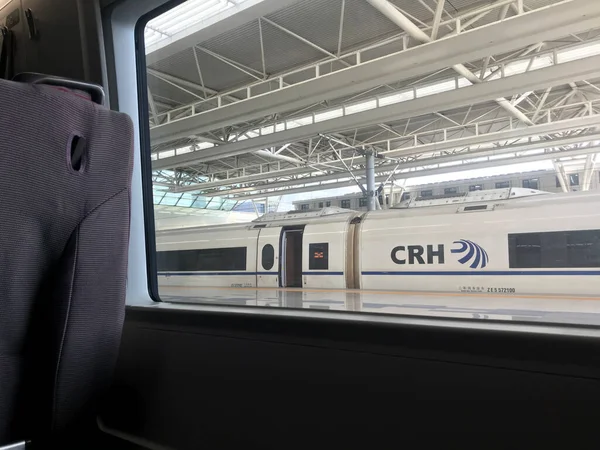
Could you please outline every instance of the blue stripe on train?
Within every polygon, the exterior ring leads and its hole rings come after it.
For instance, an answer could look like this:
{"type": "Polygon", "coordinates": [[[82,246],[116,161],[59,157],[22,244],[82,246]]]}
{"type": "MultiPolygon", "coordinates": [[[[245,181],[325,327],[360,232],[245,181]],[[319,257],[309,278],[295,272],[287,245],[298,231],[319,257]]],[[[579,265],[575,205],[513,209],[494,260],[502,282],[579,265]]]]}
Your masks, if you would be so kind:
{"type": "MultiPolygon", "coordinates": [[[[280,274],[277,272],[159,272],[158,275],[165,276],[218,276],[222,275],[229,276],[242,276],[271,275],[276,276],[280,274]]],[[[342,272],[330,272],[326,271],[322,272],[315,272],[311,271],[309,272],[303,272],[303,275],[325,275],[340,276],[345,274],[342,272]]]]}
{"type": "Polygon", "coordinates": [[[363,271],[362,275],[371,276],[369,275],[387,276],[391,275],[396,276],[420,276],[424,275],[437,276],[461,275],[468,276],[488,276],[519,275],[530,276],[535,275],[544,276],[571,275],[569,276],[579,275],[583,275],[587,276],[592,275],[600,275],[600,271],[596,270],[590,271],[585,271],[581,270],[575,271],[568,271],[564,270],[560,271],[555,270],[547,271],[534,270],[526,271],[514,270],[516,271],[363,271]]]}
{"type": "Polygon", "coordinates": [[[158,275],[163,276],[226,276],[245,276],[268,275],[278,275],[278,272],[158,272],[158,275]]]}
{"type": "MultiPolygon", "coordinates": [[[[363,271],[361,275],[368,276],[451,276],[506,276],[510,275],[523,276],[596,276],[600,275],[600,271],[584,271],[580,270],[576,271],[541,271],[537,270],[525,271],[520,271],[516,270],[514,271],[400,271],[363,271]]],[[[260,275],[267,276],[279,276],[278,272],[159,272],[158,275],[163,276],[252,276],[260,275]]],[[[302,273],[303,275],[332,276],[343,276],[344,272],[331,272],[327,271],[319,272],[310,271],[302,273]]]]}
{"type": "Polygon", "coordinates": [[[325,271],[321,272],[307,271],[309,272],[304,272],[301,274],[306,275],[329,275],[340,276],[345,274],[343,272],[325,271]]]}

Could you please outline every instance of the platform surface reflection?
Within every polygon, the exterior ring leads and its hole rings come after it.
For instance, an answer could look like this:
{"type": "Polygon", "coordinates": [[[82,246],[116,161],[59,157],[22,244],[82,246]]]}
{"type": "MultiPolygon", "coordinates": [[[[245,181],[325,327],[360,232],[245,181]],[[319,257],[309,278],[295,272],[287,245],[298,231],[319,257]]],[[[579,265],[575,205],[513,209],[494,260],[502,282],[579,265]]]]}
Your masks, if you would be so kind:
{"type": "Polygon", "coordinates": [[[600,298],[586,297],[572,297],[568,298],[533,296],[504,296],[500,295],[486,296],[478,294],[459,294],[363,291],[351,290],[325,290],[230,288],[196,288],[171,286],[160,288],[161,300],[171,303],[186,304],[202,304],[326,310],[407,315],[433,316],[457,318],[526,321],[557,323],[600,325],[600,298]]]}

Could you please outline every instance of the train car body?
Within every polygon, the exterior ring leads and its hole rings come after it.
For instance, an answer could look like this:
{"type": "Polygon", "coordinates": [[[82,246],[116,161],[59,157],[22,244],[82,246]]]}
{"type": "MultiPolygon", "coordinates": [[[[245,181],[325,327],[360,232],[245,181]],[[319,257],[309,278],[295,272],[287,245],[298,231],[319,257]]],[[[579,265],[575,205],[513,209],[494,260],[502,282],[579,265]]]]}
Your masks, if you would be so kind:
{"type": "Polygon", "coordinates": [[[532,190],[512,188],[469,193],[462,196],[412,201],[400,208],[366,213],[330,208],[319,211],[297,211],[267,215],[251,223],[158,232],[159,285],[236,287],[352,289],[517,295],[541,294],[552,295],[597,295],[600,289],[600,193],[592,192],[550,194],[532,190]]]}
{"type": "Polygon", "coordinates": [[[334,208],[328,208],[321,211],[281,213],[268,214],[249,224],[237,224],[214,227],[199,227],[157,232],[158,269],[159,285],[172,286],[259,287],[291,287],[342,288],[351,287],[354,283],[353,251],[354,221],[360,215],[356,212],[334,208]]]}
{"type": "Polygon", "coordinates": [[[526,190],[513,190],[507,195],[500,190],[475,193],[469,198],[473,201],[435,205],[436,200],[430,200],[431,205],[366,214],[361,224],[359,245],[360,283],[357,287],[364,289],[494,294],[596,295],[600,290],[600,195],[594,192],[544,195],[527,195],[526,190]],[[524,195],[519,198],[511,198],[511,194],[524,195]]]}

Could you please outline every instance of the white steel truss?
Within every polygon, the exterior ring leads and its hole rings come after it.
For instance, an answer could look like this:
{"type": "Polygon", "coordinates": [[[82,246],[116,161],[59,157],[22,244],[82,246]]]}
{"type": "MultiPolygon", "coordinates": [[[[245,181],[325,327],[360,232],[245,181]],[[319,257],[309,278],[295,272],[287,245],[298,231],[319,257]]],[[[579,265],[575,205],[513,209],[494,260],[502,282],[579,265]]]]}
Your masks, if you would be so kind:
{"type": "Polygon", "coordinates": [[[378,107],[383,101],[375,99],[362,103],[361,110],[348,114],[349,108],[342,108],[341,113],[346,112],[346,116],[317,121],[318,115],[307,117],[305,123],[298,120],[273,125],[270,130],[265,127],[258,136],[232,142],[213,148],[208,148],[200,152],[192,152],[182,155],[158,159],[153,164],[153,168],[160,169],[179,167],[218,158],[233,156],[313,137],[319,134],[347,130],[371,124],[384,123],[391,117],[398,119],[413,117],[429,113],[487,101],[506,95],[519,94],[524,91],[542,89],[567,83],[573,80],[593,79],[600,76],[600,56],[592,56],[574,61],[557,64],[536,70],[534,74],[523,73],[478,84],[459,88],[453,82],[450,89],[422,97],[412,98],[378,107]]]}
{"type": "MultiPolygon", "coordinates": [[[[520,48],[546,40],[592,29],[600,20],[600,3],[592,0],[568,0],[552,6],[529,12],[518,11],[516,16],[488,24],[466,31],[459,26],[463,18],[454,19],[457,33],[422,46],[407,49],[387,56],[364,62],[361,54],[365,49],[327,60],[328,64],[333,60],[344,61],[336,71],[323,74],[321,68],[325,61],[301,70],[307,73],[307,77],[286,78],[287,74],[246,86],[235,92],[220,93],[209,99],[202,99],[195,103],[166,113],[153,128],[151,132],[154,144],[160,144],[270,114],[298,108],[318,102],[325,98],[334,98],[394,82],[401,78],[407,79],[441,70],[447,67],[520,48]],[[511,31],[507,37],[506,29],[511,31]]],[[[485,8],[502,8],[514,2],[499,1],[485,8]]],[[[467,13],[472,20],[485,11],[467,13]]],[[[442,21],[438,27],[450,24],[442,21]]],[[[475,26],[478,21],[473,21],[469,26],[475,26]]],[[[406,36],[396,38],[406,40],[406,36]]]]}

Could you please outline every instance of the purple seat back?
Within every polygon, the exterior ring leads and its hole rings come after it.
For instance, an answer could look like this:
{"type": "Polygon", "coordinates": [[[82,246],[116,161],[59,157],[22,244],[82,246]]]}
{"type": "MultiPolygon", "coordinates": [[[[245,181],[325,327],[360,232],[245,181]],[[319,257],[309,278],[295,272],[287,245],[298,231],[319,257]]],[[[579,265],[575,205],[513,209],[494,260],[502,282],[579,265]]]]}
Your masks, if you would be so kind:
{"type": "Polygon", "coordinates": [[[124,315],[130,207],[130,183],[132,167],[132,124],[129,117],[96,104],[87,95],[61,87],[0,80],[0,446],[23,439],[53,440],[93,421],[101,394],[110,382],[118,352],[124,315]]]}

